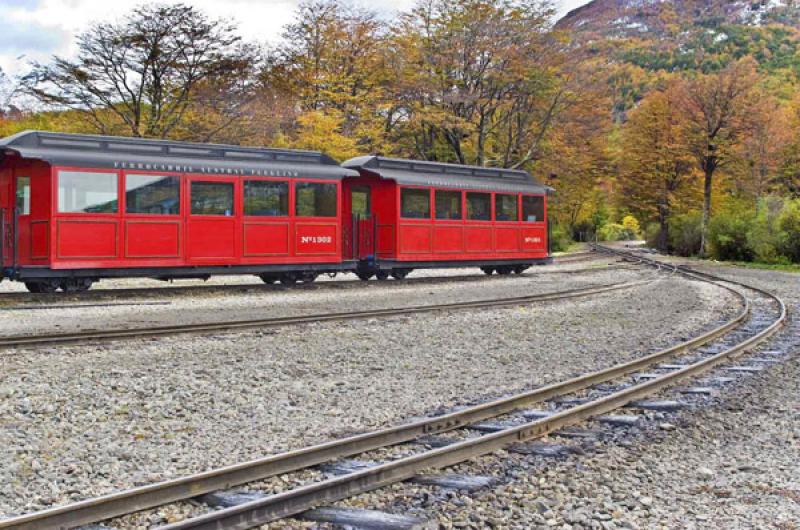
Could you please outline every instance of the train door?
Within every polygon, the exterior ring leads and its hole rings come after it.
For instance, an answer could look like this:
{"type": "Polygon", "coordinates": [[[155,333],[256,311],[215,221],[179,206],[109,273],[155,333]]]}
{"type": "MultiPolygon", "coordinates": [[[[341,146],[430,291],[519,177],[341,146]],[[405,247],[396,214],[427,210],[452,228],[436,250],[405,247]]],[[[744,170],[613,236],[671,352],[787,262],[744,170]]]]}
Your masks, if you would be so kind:
{"type": "Polygon", "coordinates": [[[193,261],[233,262],[237,257],[237,225],[236,208],[237,178],[216,177],[192,178],[188,179],[189,206],[186,227],[186,255],[188,260],[193,261]]]}
{"type": "Polygon", "coordinates": [[[368,186],[351,186],[347,200],[351,223],[346,232],[346,258],[355,259],[366,259],[374,255],[375,223],[375,217],[372,210],[372,189],[368,186]]]}
{"type": "Polygon", "coordinates": [[[13,196],[12,189],[11,172],[10,168],[0,169],[0,269],[12,266],[13,240],[13,232],[12,227],[14,216],[15,201],[11,199],[13,196]]]}

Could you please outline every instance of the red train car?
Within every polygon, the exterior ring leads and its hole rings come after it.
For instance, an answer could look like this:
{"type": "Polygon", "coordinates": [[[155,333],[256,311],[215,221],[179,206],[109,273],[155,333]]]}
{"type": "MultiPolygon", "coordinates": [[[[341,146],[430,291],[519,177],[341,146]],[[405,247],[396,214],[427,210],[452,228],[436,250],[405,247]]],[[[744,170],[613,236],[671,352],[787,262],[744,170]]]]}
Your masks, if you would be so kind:
{"type": "Polygon", "coordinates": [[[360,177],[344,179],[345,213],[358,215],[357,233],[346,246],[346,256],[360,259],[358,273],[363,280],[374,275],[384,279],[390,274],[399,278],[416,268],[479,266],[488,274],[520,273],[532,265],[551,262],[547,216],[547,195],[551,190],[523,171],[488,168],[367,156],[350,159],[342,166],[359,171],[360,177]]]}
{"type": "Polygon", "coordinates": [[[550,260],[547,214],[547,189],[525,172],[394,159],[371,156],[353,159],[342,165],[319,152],[257,148],[31,131],[0,140],[0,277],[21,281],[33,292],[87,290],[95,280],[108,277],[205,278],[217,274],[256,274],[266,282],[312,281],[321,273],[355,272],[363,279],[403,278],[413,268],[478,266],[488,273],[509,274],[550,260]]]}
{"type": "Polygon", "coordinates": [[[40,292],[84,290],[99,278],[129,276],[169,278],[239,273],[257,274],[267,281],[291,282],[312,279],[319,273],[354,269],[353,262],[344,263],[342,252],[341,199],[342,180],[358,173],[341,167],[328,156],[315,152],[193,144],[179,142],[39,132],[24,132],[0,141],[0,261],[5,276],[25,282],[30,291],[40,292]]]}

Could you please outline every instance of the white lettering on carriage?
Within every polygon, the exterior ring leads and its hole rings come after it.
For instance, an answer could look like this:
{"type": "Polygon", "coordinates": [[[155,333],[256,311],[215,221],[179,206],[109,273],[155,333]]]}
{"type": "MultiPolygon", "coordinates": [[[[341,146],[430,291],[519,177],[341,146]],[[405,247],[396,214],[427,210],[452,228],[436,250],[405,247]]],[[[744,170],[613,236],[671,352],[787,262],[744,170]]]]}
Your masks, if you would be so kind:
{"type": "Polygon", "coordinates": [[[301,236],[301,244],[325,244],[325,243],[329,244],[333,242],[332,236],[301,236]]]}
{"type": "Polygon", "coordinates": [[[541,243],[542,241],[543,240],[539,237],[526,237],[525,239],[525,243],[541,243]]]}

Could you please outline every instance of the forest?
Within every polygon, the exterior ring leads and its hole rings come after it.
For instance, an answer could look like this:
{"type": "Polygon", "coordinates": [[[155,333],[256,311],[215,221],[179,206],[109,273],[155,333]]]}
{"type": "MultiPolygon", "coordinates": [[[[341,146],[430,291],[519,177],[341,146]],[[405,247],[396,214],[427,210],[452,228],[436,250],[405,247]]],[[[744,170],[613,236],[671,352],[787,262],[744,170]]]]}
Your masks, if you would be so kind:
{"type": "Polygon", "coordinates": [[[32,64],[19,76],[0,75],[0,137],[35,129],[321,150],[340,160],[366,153],[458,163],[524,169],[557,190],[550,203],[555,249],[566,249],[574,241],[644,238],[653,246],[671,253],[790,267],[800,262],[800,32],[791,12],[755,23],[734,23],[708,14],[693,18],[676,16],[670,1],[656,15],[660,31],[638,31],[633,35],[615,35],[555,22],[555,6],[547,0],[420,0],[412,10],[388,17],[344,0],[303,0],[276,45],[243,40],[232,21],[214,19],[188,4],[151,4],[135,9],[123,19],[96,23],[76,38],[78,55],[32,64]]]}

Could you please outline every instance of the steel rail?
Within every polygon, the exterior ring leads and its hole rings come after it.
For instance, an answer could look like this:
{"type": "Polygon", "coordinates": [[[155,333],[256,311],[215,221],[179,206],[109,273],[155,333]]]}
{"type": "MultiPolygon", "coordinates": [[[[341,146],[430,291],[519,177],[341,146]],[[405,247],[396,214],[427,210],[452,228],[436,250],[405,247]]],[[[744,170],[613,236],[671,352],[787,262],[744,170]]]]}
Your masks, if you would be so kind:
{"type": "Polygon", "coordinates": [[[588,388],[594,385],[618,378],[710,342],[741,324],[750,314],[750,302],[740,293],[732,291],[743,305],[741,312],[728,321],[697,337],[644,357],[537,389],[470,407],[459,411],[377,431],[365,433],[247,462],[111,494],[0,521],[0,529],[37,530],[74,527],[92,523],[247,483],[306,468],[332,460],[414,440],[422,436],[446,432],[477,422],[493,418],[536,403],[588,388]]]}
{"type": "MultiPolygon", "coordinates": [[[[290,286],[278,286],[262,283],[179,285],[144,287],[95,288],[89,291],[77,292],[34,293],[18,291],[0,293],[0,304],[31,301],[44,302],[62,302],[66,299],[73,300],[89,301],[123,297],[128,298],[150,295],[179,296],[197,294],[220,293],[235,293],[255,291],[272,292],[282,292],[288,289],[300,290],[333,289],[350,287],[354,288],[375,285],[392,286],[436,284],[470,280],[486,280],[485,275],[476,269],[475,273],[469,273],[447,276],[425,276],[406,278],[401,281],[381,281],[363,282],[355,278],[324,281],[305,284],[301,283],[290,286]]],[[[592,252],[586,252],[569,254],[569,259],[554,258],[553,264],[585,261],[592,252]]],[[[464,268],[475,268],[475,266],[465,266],[464,268]]]]}
{"type": "MultiPolygon", "coordinates": [[[[545,418],[472,439],[372,467],[365,470],[311,484],[243,504],[163,526],[159,530],[194,530],[247,529],[297,514],[321,504],[332,502],[408,479],[423,471],[448,467],[520,442],[531,440],[613,410],[668,387],[685,378],[699,374],[734,357],[776,333],[785,322],[787,315],[786,306],[779,297],[758,288],[751,288],[777,302],[779,310],[779,317],[766,328],[736,345],[712,356],[647,382],[641,383],[581,405],[576,406],[545,418]]],[[[714,280],[717,285],[738,292],[714,280]]],[[[729,282],[743,286],[740,282],[729,282]]]]}
{"type": "Polygon", "coordinates": [[[622,282],[569,290],[500,299],[494,299],[394,308],[377,309],[353,312],[343,312],[281,317],[163,326],[144,328],[125,328],[95,331],[82,331],[20,336],[0,337],[0,349],[5,348],[46,345],[56,345],[97,340],[109,340],[213,331],[271,327],[301,324],[362,319],[439,311],[522,305],[530,303],[576,298],[639,286],[654,280],[637,280],[639,281],[622,282]]]}

